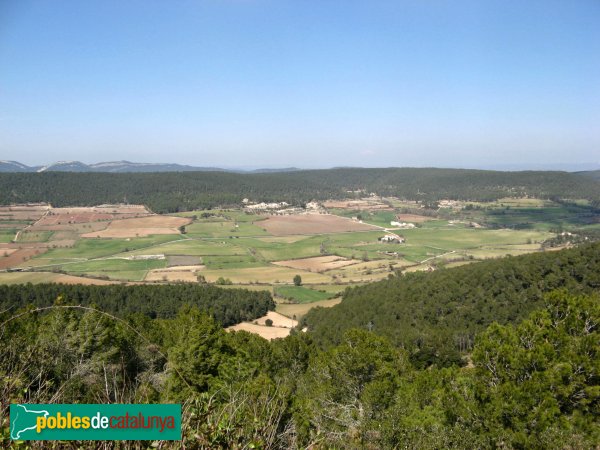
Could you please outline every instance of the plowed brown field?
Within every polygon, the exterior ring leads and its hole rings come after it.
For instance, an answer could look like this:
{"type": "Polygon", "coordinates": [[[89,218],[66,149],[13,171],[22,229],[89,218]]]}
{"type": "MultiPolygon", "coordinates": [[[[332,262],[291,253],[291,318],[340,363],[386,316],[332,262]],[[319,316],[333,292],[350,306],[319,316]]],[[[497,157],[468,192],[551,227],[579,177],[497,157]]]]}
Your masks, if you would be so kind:
{"type": "Polygon", "coordinates": [[[91,232],[81,235],[85,238],[93,238],[97,237],[104,238],[116,238],[139,237],[160,234],[179,234],[179,227],[191,223],[191,219],[187,218],[157,215],[137,218],[117,220],[112,221],[105,230],[91,232]]]}
{"type": "Polygon", "coordinates": [[[333,233],[359,231],[379,230],[379,228],[374,226],[351,220],[352,219],[326,214],[305,214],[301,215],[273,216],[257,224],[272,235],[281,236],[303,234],[309,235],[316,234],[333,233]]]}

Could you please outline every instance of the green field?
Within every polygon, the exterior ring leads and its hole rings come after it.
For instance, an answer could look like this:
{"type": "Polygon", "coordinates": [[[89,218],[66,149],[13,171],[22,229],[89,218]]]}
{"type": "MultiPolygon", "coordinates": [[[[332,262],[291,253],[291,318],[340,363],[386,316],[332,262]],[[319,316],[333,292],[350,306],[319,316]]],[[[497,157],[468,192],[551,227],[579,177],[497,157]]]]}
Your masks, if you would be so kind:
{"type": "Polygon", "coordinates": [[[277,286],[274,291],[277,296],[299,303],[308,303],[323,300],[325,300],[334,296],[333,294],[326,292],[322,292],[302,286],[277,286]]]}
{"type": "Polygon", "coordinates": [[[102,257],[144,248],[149,248],[161,243],[175,241],[182,238],[176,235],[156,235],[154,236],[123,239],[80,239],[72,248],[64,248],[50,249],[44,256],[45,258],[74,259],[90,259],[102,257]]]}
{"type": "Polygon", "coordinates": [[[37,231],[39,232],[22,231],[19,235],[17,242],[46,242],[53,236],[54,232],[50,231],[37,231]]]}
{"type": "MultiPolygon", "coordinates": [[[[391,271],[437,259],[454,261],[458,259],[470,260],[536,251],[542,241],[552,236],[549,232],[538,230],[494,230],[469,228],[463,223],[449,224],[447,220],[432,220],[419,228],[396,231],[407,239],[404,244],[383,244],[378,239],[385,235],[384,231],[321,234],[316,236],[295,236],[281,237],[263,236],[231,238],[217,236],[222,229],[224,235],[230,233],[233,222],[223,222],[224,217],[247,220],[237,222],[242,230],[255,232],[257,216],[231,211],[210,212],[215,215],[197,220],[188,227],[188,234],[179,236],[165,235],[126,239],[79,239],[71,248],[52,248],[47,252],[24,263],[22,267],[49,266],[74,274],[89,274],[117,279],[142,280],[148,270],[165,267],[165,260],[137,261],[105,258],[125,258],[142,255],[174,255],[199,257],[206,268],[203,273],[210,282],[222,277],[237,283],[252,283],[267,284],[290,283],[296,272],[301,273],[308,283],[326,283],[343,286],[385,278],[391,271]],[[321,274],[271,266],[269,262],[319,256],[323,254],[361,260],[365,263],[337,269],[321,274]]],[[[391,212],[382,211],[371,214],[381,223],[390,218],[391,212]]],[[[52,238],[50,232],[45,233],[26,237],[39,240],[52,238]]]]}
{"type": "Polygon", "coordinates": [[[294,304],[286,303],[281,303],[276,306],[276,312],[291,318],[301,319],[309,310],[315,307],[331,307],[341,302],[341,298],[332,298],[334,299],[323,300],[315,302],[309,303],[298,303],[294,304]]]}
{"type": "Polygon", "coordinates": [[[14,238],[17,231],[16,229],[9,229],[3,228],[1,229],[0,230],[0,243],[7,243],[11,242],[14,238]]]}
{"type": "Polygon", "coordinates": [[[97,277],[104,277],[117,280],[142,281],[149,270],[166,267],[166,260],[129,260],[109,258],[110,259],[100,259],[78,263],[70,263],[59,266],[59,269],[69,274],[76,275],[89,275],[97,277]]]}
{"type": "MultiPolygon", "coordinates": [[[[211,284],[221,278],[232,282],[227,288],[243,287],[268,290],[283,300],[309,305],[326,301],[349,287],[383,279],[398,271],[430,270],[434,268],[451,267],[490,258],[540,251],[543,242],[556,236],[559,229],[580,230],[598,233],[600,226],[597,213],[586,203],[561,204],[533,199],[504,199],[491,203],[462,203],[462,208],[421,211],[415,203],[399,201],[390,202],[398,208],[394,211],[379,211],[335,209],[330,212],[347,217],[360,216],[364,222],[388,228],[398,213],[425,214],[432,218],[411,229],[398,229],[393,232],[406,238],[404,243],[382,243],[379,239],[386,234],[386,230],[275,237],[268,234],[260,225],[266,216],[248,214],[241,210],[215,210],[183,212],[177,215],[194,218],[182,235],[158,235],[125,239],[83,239],[76,230],[25,232],[20,234],[19,241],[25,244],[45,243],[49,250],[20,264],[21,268],[40,270],[60,270],[67,274],[99,277],[105,279],[142,282],[150,270],[166,267],[170,256],[190,257],[194,265],[202,264],[203,268],[183,268],[184,271],[197,271],[211,284]],[[316,262],[302,270],[271,264],[278,261],[301,259],[327,255],[356,260],[354,264],[336,268],[321,266],[316,262]],[[129,258],[144,255],[164,255],[165,259],[134,260],[129,258]],[[294,286],[292,280],[295,275],[302,275],[303,286],[294,286]],[[67,243],[54,249],[52,243],[62,241],[67,243]],[[70,248],[68,241],[75,242],[70,248]]],[[[21,271],[14,279],[37,282],[53,276],[21,271]]],[[[16,229],[0,229],[0,242],[10,242],[14,237],[16,229]]]]}
{"type": "Polygon", "coordinates": [[[320,246],[324,239],[322,236],[313,236],[304,238],[291,243],[281,242],[274,242],[270,240],[252,239],[249,238],[236,240],[236,244],[244,246],[257,252],[263,258],[268,261],[275,261],[293,258],[302,258],[320,255],[320,246]]]}
{"type": "Polygon", "coordinates": [[[229,270],[231,269],[257,267],[266,266],[267,264],[261,261],[261,260],[254,256],[246,254],[247,255],[221,256],[207,256],[203,257],[203,263],[210,269],[222,269],[229,270]]]}
{"type": "Polygon", "coordinates": [[[193,237],[227,238],[233,238],[247,236],[268,236],[269,234],[257,225],[255,225],[250,222],[236,222],[232,221],[224,222],[199,222],[197,221],[185,227],[188,236],[193,237]]]}
{"type": "Polygon", "coordinates": [[[489,226],[504,227],[515,229],[533,229],[547,231],[560,228],[569,229],[586,225],[597,222],[598,212],[587,202],[575,201],[567,203],[557,203],[549,201],[534,199],[503,199],[496,202],[487,204],[483,203],[477,203],[473,204],[476,209],[469,210],[469,216],[476,220],[489,226]]]}
{"type": "Polygon", "coordinates": [[[222,241],[218,240],[198,239],[192,239],[186,238],[155,245],[138,250],[128,252],[127,255],[139,255],[154,254],[177,255],[208,256],[244,255],[248,254],[247,248],[235,245],[233,241],[228,240],[222,241]]]}

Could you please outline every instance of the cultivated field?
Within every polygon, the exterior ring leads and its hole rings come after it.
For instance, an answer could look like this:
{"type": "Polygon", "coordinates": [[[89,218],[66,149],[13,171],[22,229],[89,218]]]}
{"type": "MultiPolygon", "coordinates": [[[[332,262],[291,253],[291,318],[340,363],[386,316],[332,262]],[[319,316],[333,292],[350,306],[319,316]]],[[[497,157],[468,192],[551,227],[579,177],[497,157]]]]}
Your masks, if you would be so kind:
{"type": "Polygon", "coordinates": [[[337,201],[331,200],[322,203],[325,208],[359,210],[394,210],[389,204],[385,203],[375,200],[347,200],[337,201]]]}
{"type": "Polygon", "coordinates": [[[275,287],[274,292],[277,297],[293,303],[310,303],[331,298],[337,295],[333,293],[319,290],[319,286],[314,284],[311,288],[303,286],[290,286],[287,285],[283,286],[279,286],[275,287]]]}
{"type": "Polygon", "coordinates": [[[50,210],[50,206],[45,204],[31,204],[27,205],[22,205],[0,206],[0,222],[9,221],[14,221],[19,222],[23,221],[28,222],[39,220],[46,212],[50,210]]]}
{"type": "Polygon", "coordinates": [[[292,328],[296,327],[298,323],[297,320],[292,319],[283,315],[273,311],[269,311],[266,315],[252,322],[244,322],[227,328],[228,331],[246,331],[257,334],[268,340],[279,338],[283,338],[289,335],[292,328]],[[273,323],[269,326],[265,325],[268,319],[273,323]]]}
{"type": "Polygon", "coordinates": [[[6,249],[0,248],[0,254],[4,255],[4,252],[6,252],[6,256],[0,257],[0,269],[6,269],[18,266],[23,263],[35,256],[38,256],[44,253],[46,249],[42,247],[37,248],[32,248],[6,249]],[[8,250],[12,250],[9,254],[8,250]]]}
{"type": "Polygon", "coordinates": [[[305,214],[301,215],[291,215],[270,217],[260,223],[261,227],[274,236],[322,234],[328,233],[332,233],[375,230],[376,227],[349,219],[333,215],[317,214],[305,214]]]}
{"type": "Polygon", "coordinates": [[[167,234],[180,234],[179,227],[185,226],[191,223],[190,219],[179,217],[156,215],[137,218],[114,220],[110,222],[105,230],[98,231],[82,234],[83,238],[121,238],[144,237],[152,235],[167,234]]]}
{"type": "MultiPolygon", "coordinates": [[[[192,211],[171,216],[154,215],[141,206],[112,205],[90,208],[52,208],[47,205],[20,205],[0,207],[0,283],[43,282],[86,283],[98,284],[128,282],[142,283],[199,282],[217,283],[225,288],[242,288],[271,291],[277,302],[277,311],[286,316],[299,318],[314,306],[331,306],[340,301],[339,294],[346,288],[386,278],[398,272],[433,270],[475,262],[484,259],[540,251],[544,243],[557,236],[557,230],[576,232],[600,230],[599,216],[582,207],[532,199],[506,199],[486,204],[462,204],[456,207],[425,211],[418,203],[385,198],[326,202],[330,214],[265,215],[251,214],[241,209],[192,211]],[[387,243],[381,240],[388,233],[396,233],[405,239],[405,243],[387,243]],[[416,223],[416,228],[392,230],[391,221],[416,223]],[[295,275],[301,276],[301,286],[294,286],[295,275]]],[[[284,329],[256,324],[240,324],[271,338],[289,333],[284,329]]]]}
{"type": "Polygon", "coordinates": [[[227,331],[244,331],[259,335],[263,338],[269,340],[277,339],[286,337],[290,334],[291,330],[289,328],[277,327],[269,327],[255,324],[247,322],[243,322],[236,325],[227,328],[227,331]]]}
{"type": "Polygon", "coordinates": [[[96,285],[105,285],[118,283],[116,281],[104,280],[88,278],[49,272],[15,272],[11,273],[0,273],[0,284],[12,284],[35,283],[54,283],[73,284],[96,285]]]}
{"type": "Polygon", "coordinates": [[[284,284],[282,283],[292,284],[295,275],[301,275],[303,281],[307,283],[331,283],[331,277],[321,274],[268,265],[269,266],[265,266],[226,270],[220,269],[208,269],[202,272],[208,282],[214,282],[221,278],[225,278],[237,284],[284,284]]]}
{"type": "Polygon", "coordinates": [[[351,260],[334,255],[326,256],[278,261],[273,262],[273,264],[280,266],[288,267],[296,269],[305,270],[312,272],[324,272],[328,270],[336,269],[355,264],[361,261],[356,260],[351,260]]]}
{"type": "Polygon", "coordinates": [[[398,214],[396,217],[398,222],[418,223],[422,223],[433,219],[432,217],[414,214],[398,214]]]}
{"type": "Polygon", "coordinates": [[[207,267],[203,265],[192,265],[186,266],[182,265],[180,266],[176,266],[151,270],[146,274],[145,281],[189,282],[198,282],[198,275],[207,267]]]}
{"type": "Polygon", "coordinates": [[[336,305],[341,302],[341,298],[335,298],[328,300],[324,300],[311,303],[293,304],[278,304],[276,308],[277,312],[288,317],[296,317],[297,320],[299,320],[311,309],[315,307],[331,307],[336,305]]]}

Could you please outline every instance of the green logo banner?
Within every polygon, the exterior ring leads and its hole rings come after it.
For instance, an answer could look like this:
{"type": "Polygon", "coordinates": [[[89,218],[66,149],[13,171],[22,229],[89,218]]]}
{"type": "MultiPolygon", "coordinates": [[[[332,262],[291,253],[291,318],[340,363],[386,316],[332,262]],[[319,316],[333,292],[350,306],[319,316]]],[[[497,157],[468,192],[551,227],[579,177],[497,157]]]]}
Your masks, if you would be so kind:
{"type": "Polygon", "coordinates": [[[181,404],[41,404],[10,404],[10,435],[13,440],[181,440],[181,404]]]}

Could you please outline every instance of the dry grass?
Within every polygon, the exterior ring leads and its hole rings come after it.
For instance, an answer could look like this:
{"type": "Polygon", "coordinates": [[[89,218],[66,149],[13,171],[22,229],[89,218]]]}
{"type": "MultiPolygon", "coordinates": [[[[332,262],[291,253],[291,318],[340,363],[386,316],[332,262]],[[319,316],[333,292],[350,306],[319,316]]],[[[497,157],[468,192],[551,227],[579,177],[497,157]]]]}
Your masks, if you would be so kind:
{"type": "Polygon", "coordinates": [[[144,281],[154,281],[177,282],[197,282],[197,274],[195,271],[187,270],[173,270],[155,269],[149,271],[145,277],[144,281]]]}
{"type": "Polygon", "coordinates": [[[37,226],[46,226],[70,224],[83,223],[89,223],[145,216],[149,214],[146,208],[140,205],[127,206],[111,205],[96,207],[80,207],[58,208],[52,208],[47,215],[36,223],[37,226]]]}
{"type": "Polygon", "coordinates": [[[413,214],[399,214],[396,216],[399,222],[420,223],[436,219],[433,217],[431,217],[413,214]]]}
{"type": "Polygon", "coordinates": [[[191,265],[187,266],[177,266],[150,270],[147,274],[144,280],[149,281],[182,282],[197,282],[197,276],[200,271],[205,269],[205,265],[191,265]]]}
{"type": "Polygon", "coordinates": [[[375,200],[344,200],[338,201],[330,200],[323,203],[324,208],[350,209],[353,210],[392,210],[389,205],[380,202],[375,200]]]}
{"type": "Polygon", "coordinates": [[[266,320],[270,319],[273,323],[272,322],[273,327],[293,328],[297,326],[298,322],[274,311],[269,311],[266,315],[260,318],[255,320],[254,322],[260,325],[265,325],[266,320]]]}
{"type": "Polygon", "coordinates": [[[358,263],[358,260],[351,260],[334,255],[330,256],[325,256],[288,260],[273,262],[276,265],[314,272],[323,272],[329,270],[337,269],[358,263]]]}
{"type": "Polygon", "coordinates": [[[202,272],[208,282],[213,282],[221,277],[230,279],[234,284],[255,283],[255,282],[267,284],[280,283],[286,283],[291,284],[294,276],[297,274],[301,275],[303,282],[308,283],[331,283],[331,277],[322,274],[309,272],[282,267],[270,266],[255,267],[238,269],[222,269],[206,270],[202,272]]]}
{"type": "Polygon", "coordinates": [[[256,320],[252,323],[246,322],[241,323],[227,328],[228,331],[245,331],[260,335],[262,337],[269,340],[279,338],[283,338],[289,335],[291,328],[297,326],[298,322],[290,318],[273,311],[269,311],[266,315],[256,320]],[[272,320],[272,326],[266,326],[266,320],[272,320]]]}
{"type": "Polygon", "coordinates": [[[241,323],[233,326],[226,329],[228,331],[244,331],[259,335],[265,339],[270,340],[287,337],[290,333],[291,330],[288,328],[274,327],[269,327],[260,325],[256,325],[251,323],[245,322],[241,323]]]}
{"type": "Polygon", "coordinates": [[[296,319],[299,320],[311,309],[318,306],[323,307],[331,307],[338,304],[342,301],[340,297],[332,299],[325,300],[309,303],[293,304],[287,303],[278,304],[276,307],[276,311],[288,317],[292,317],[296,316],[296,319]]]}
{"type": "Polygon", "coordinates": [[[112,221],[105,230],[83,234],[82,237],[87,238],[116,238],[139,237],[161,234],[179,234],[179,227],[187,225],[191,223],[191,219],[187,218],[157,215],[137,218],[116,220],[112,221]]]}
{"type": "Polygon", "coordinates": [[[348,218],[326,214],[305,214],[301,215],[275,216],[260,222],[259,226],[274,236],[303,235],[321,234],[357,231],[370,231],[380,229],[377,227],[355,221],[348,218]]]}
{"type": "Polygon", "coordinates": [[[33,205],[22,205],[4,206],[0,206],[0,220],[33,221],[40,219],[50,208],[48,205],[42,204],[37,204],[33,205]]]}

